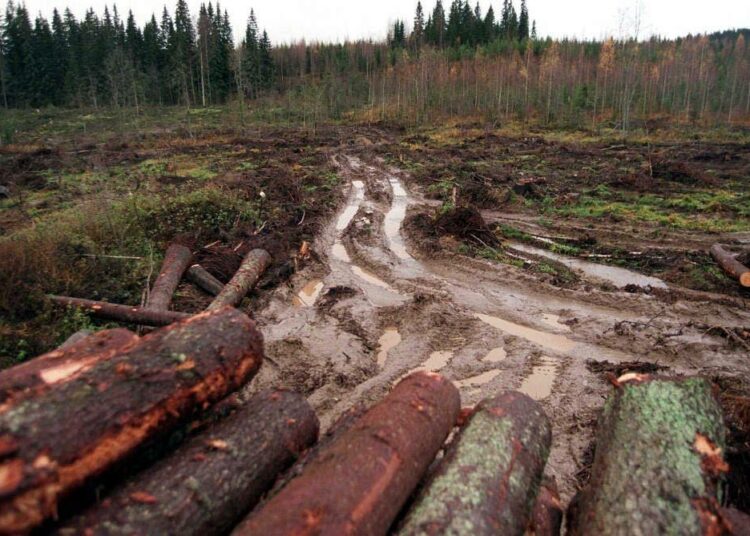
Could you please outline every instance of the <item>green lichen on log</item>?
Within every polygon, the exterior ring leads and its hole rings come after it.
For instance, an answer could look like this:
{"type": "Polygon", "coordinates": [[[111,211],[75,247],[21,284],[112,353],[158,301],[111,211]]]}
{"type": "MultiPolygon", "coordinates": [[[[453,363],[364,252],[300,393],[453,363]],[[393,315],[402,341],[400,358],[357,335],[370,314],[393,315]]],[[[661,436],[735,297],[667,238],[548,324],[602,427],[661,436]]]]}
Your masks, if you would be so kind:
{"type": "Polygon", "coordinates": [[[467,424],[453,443],[435,474],[419,496],[398,533],[404,535],[429,534],[522,534],[528,523],[549,451],[551,439],[551,429],[547,418],[540,406],[528,397],[519,393],[507,393],[479,405],[467,424]]]}
{"type": "Polygon", "coordinates": [[[574,534],[705,534],[701,509],[717,503],[723,461],[719,454],[725,447],[726,432],[720,407],[707,380],[700,378],[676,380],[642,377],[621,383],[606,402],[599,426],[595,459],[590,484],[580,497],[571,527],[574,534]],[[699,439],[704,437],[714,454],[700,452],[699,439]]]}

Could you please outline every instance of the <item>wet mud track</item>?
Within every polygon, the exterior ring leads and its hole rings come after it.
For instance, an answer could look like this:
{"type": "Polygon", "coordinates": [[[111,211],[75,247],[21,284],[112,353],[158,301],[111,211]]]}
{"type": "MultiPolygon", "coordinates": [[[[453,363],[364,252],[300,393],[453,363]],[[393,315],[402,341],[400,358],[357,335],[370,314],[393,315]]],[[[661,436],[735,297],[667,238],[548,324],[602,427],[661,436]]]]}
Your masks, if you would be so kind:
{"type": "Polygon", "coordinates": [[[569,289],[555,287],[520,269],[443,251],[426,253],[416,236],[410,236],[403,223],[410,213],[434,210],[417,192],[407,190],[408,176],[378,159],[353,153],[334,154],[333,161],[348,184],[347,202],[312,246],[320,261],[295,275],[292,286],[277,289],[257,318],[266,339],[268,362],[250,389],[259,390],[271,385],[286,386],[305,393],[320,415],[324,429],[345,410],[360,402],[369,403],[382,397],[398,379],[417,369],[443,373],[460,387],[464,407],[504,390],[519,390],[542,402],[554,425],[554,441],[546,473],[556,477],[564,502],[568,502],[579,488],[579,474],[591,444],[598,412],[611,388],[594,363],[654,362],[674,374],[703,374],[715,377],[747,377],[750,367],[746,352],[707,332],[705,326],[741,327],[750,325],[748,310],[709,300],[661,300],[656,294],[623,292],[621,288],[631,284],[667,287],[663,282],[624,270],[606,272],[596,266],[572,265],[582,278],[581,284],[569,289]],[[602,290],[598,282],[612,278],[613,290],[602,290]]]}

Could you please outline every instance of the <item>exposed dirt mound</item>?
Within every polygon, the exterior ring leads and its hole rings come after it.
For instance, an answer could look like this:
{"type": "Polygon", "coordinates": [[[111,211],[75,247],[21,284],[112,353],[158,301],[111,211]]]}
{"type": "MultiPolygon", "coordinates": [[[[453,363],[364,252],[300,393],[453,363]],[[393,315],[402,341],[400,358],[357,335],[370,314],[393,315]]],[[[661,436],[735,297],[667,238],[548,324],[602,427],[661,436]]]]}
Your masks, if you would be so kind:
{"type": "Polygon", "coordinates": [[[654,178],[686,184],[716,184],[715,180],[684,162],[669,160],[657,160],[652,165],[652,170],[654,178]]]}
{"type": "Polygon", "coordinates": [[[441,234],[448,234],[463,240],[490,246],[494,246],[499,245],[499,241],[489,228],[481,215],[475,208],[464,207],[460,207],[440,214],[435,221],[435,225],[441,234]]]}

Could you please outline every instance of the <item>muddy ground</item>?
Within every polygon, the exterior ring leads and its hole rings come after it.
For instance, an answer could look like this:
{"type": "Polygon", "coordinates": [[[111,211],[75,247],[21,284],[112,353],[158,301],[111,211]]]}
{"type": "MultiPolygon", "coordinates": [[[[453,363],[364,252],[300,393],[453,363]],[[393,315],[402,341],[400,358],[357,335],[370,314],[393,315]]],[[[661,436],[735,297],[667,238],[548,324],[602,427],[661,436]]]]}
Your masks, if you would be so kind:
{"type": "MultiPolygon", "coordinates": [[[[229,137],[218,143],[231,149],[233,167],[241,159],[273,154],[273,172],[217,169],[222,187],[271,192],[286,199],[273,207],[271,223],[197,237],[200,261],[225,281],[247,247],[268,247],[276,257],[272,272],[245,304],[264,333],[268,360],[249,391],[282,385],[307,394],[325,428],[354,403],[378,401],[402,376],[420,368],[441,373],[458,384],[465,407],[503,390],[517,389],[540,401],[553,422],[554,440],[547,473],[556,478],[566,505],[586,480],[598,414],[611,388],[605,374],[639,370],[708,375],[721,385],[733,436],[730,458],[738,468],[748,468],[748,373],[750,369],[750,295],[718,271],[706,253],[712,243],[719,241],[739,251],[750,243],[748,228],[748,147],[734,144],[600,145],[551,142],[537,137],[507,138],[476,131],[454,133],[448,138],[376,128],[329,128],[308,139],[283,130],[259,139],[229,137]],[[323,172],[335,171],[337,187],[308,192],[282,170],[299,165],[303,157],[323,172]],[[295,253],[305,239],[313,245],[309,259],[295,253]],[[646,196],[648,210],[638,210],[641,195],[646,196]]],[[[185,284],[176,303],[180,310],[197,310],[209,299],[185,284]]],[[[746,480],[733,479],[729,495],[732,504],[748,510],[746,480]]],[[[136,151],[138,162],[149,158],[144,145],[111,150],[114,155],[136,151]]],[[[208,147],[184,148],[205,158],[208,147]]]]}

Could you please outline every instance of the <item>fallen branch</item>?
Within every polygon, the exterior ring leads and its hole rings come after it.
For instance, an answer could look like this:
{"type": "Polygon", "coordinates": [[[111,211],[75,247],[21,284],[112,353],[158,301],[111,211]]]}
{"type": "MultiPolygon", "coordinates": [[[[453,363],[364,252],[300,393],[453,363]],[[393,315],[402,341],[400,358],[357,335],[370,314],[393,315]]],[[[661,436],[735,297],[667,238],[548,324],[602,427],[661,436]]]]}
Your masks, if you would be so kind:
{"type": "Polygon", "coordinates": [[[55,386],[32,399],[8,405],[0,413],[0,451],[3,456],[0,473],[0,534],[27,532],[55,514],[60,499],[112,467],[158,435],[166,434],[199,410],[223,398],[243,385],[257,372],[263,358],[262,337],[248,317],[233,309],[228,309],[202,314],[147,335],[126,352],[100,362],[74,379],[55,386]]]}
{"type": "Polygon", "coordinates": [[[316,415],[302,396],[287,391],[267,391],[255,396],[229,416],[192,439],[167,458],[132,478],[99,503],[61,528],[58,534],[176,534],[191,536],[226,533],[254,506],[273,483],[277,475],[292,463],[301,452],[316,441],[319,426],[316,415]]]}
{"type": "Polygon", "coordinates": [[[260,249],[256,249],[249,252],[245,257],[239,269],[232,279],[225,286],[212,303],[209,305],[208,310],[215,310],[227,306],[237,307],[245,296],[257,283],[263,273],[271,263],[271,256],[267,251],[260,249]]]}
{"type": "Polygon", "coordinates": [[[235,529],[234,535],[289,534],[385,534],[392,522],[437,453],[452,428],[460,409],[459,393],[452,383],[441,376],[429,373],[415,373],[399,383],[390,394],[336,439],[305,467],[301,475],[290,482],[276,495],[235,529]]]}
{"type": "Polygon", "coordinates": [[[204,268],[198,264],[194,264],[187,271],[186,275],[189,280],[208,293],[214,296],[219,295],[225,286],[204,268]]]}
{"type": "Polygon", "coordinates": [[[750,269],[739,262],[734,255],[724,249],[718,244],[714,244],[710,250],[711,255],[724,271],[729,276],[738,281],[744,288],[750,288],[750,269]]]}
{"type": "Polygon", "coordinates": [[[178,321],[190,318],[191,314],[169,311],[160,311],[152,310],[141,307],[136,307],[62,296],[48,295],[48,299],[57,304],[64,306],[77,308],[96,317],[128,323],[152,326],[166,326],[178,321]]]}
{"type": "Polygon", "coordinates": [[[146,306],[147,309],[157,311],[168,311],[174,293],[178,286],[183,274],[190,264],[192,259],[192,253],[187,247],[177,244],[171,244],[167,250],[160,272],[151,290],[146,306]]]}
{"type": "Polygon", "coordinates": [[[595,457],[588,486],[581,493],[571,511],[569,533],[575,535],[593,535],[618,533],[639,534],[719,534],[718,488],[728,467],[722,457],[726,432],[721,409],[709,381],[701,378],[689,378],[672,380],[634,373],[630,373],[612,381],[616,388],[605,404],[598,431],[595,457]]]}
{"type": "Polygon", "coordinates": [[[509,392],[495,398],[486,400],[479,404],[458,436],[451,444],[439,466],[414,503],[398,533],[399,535],[436,534],[460,534],[470,527],[472,535],[522,534],[529,524],[532,510],[551,444],[551,425],[541,406],[527,396],[517,392],[509,392]]]}

